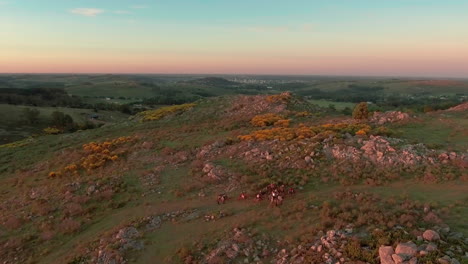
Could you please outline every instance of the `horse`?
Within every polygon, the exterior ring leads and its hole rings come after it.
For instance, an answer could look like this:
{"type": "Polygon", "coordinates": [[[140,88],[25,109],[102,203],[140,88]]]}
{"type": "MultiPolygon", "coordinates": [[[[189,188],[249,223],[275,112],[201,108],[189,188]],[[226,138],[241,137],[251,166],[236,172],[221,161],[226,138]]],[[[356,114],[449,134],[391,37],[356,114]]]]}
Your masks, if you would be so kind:
{"type": "Polygon", "coordinates": [[[220,204],[224,204],[225,202],[228,198],[226,194],[219,194],[217,198],[217,202],[218,206],[220,204]]]}

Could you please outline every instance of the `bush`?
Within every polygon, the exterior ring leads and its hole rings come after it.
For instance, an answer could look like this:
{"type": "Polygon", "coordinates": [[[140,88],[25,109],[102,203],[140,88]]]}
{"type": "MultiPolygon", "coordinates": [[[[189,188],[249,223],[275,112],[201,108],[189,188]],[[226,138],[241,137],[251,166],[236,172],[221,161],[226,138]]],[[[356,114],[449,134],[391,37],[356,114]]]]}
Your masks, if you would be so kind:
{"type": "Polygon", "coordinates": [[[250,121],[253,126],[260,127],[270,126],[283,119],[283,117],[275,114],[269,113],[268,114],[260,115],[258,115],[252,118],[252,120],[250,121]]]}
{"type": "Polygon", "coordinates": [[[352,115],[354,119],[360,120],[364,120],[368,119],[369,113],[368,106],[366,102],[361,102],[354,108],[353,115],[352,115]]]}
{"type": "Polygon", "coordinates": [[[43,132],[50,135],[54,135],[62,133],[63,132],[59,129],[54,127],[48,127],[44,129],[43,128],[43,132]]]}

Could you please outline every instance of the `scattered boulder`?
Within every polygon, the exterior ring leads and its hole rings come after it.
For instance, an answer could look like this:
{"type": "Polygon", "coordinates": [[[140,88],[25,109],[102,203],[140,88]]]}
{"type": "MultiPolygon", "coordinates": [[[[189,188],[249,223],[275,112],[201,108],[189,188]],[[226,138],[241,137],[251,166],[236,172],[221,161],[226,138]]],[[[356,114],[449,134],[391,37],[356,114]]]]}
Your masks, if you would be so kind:
{"type": "Polygon", "coordinates": [[[381,246],[379,249],[379,256],[381,263],[382,264],[395,264],[395,262],[392,257],[393,254],[394,256],[394,251],[393,247],[389,246],[381,246]]]}
{"type": "Polygon", "coordinates": [[[128,227],[120,229],[116,236],[116,239],[122,239],[126,240],[129,239],[133,239],[139,237],[140,235],[139,231],[135,228],[135,227],[132,226],[128,227]]]}
{"type": "Polygon", "coordinates": [[[399,243],[396,248],[395,251],[396,254],[402,254],[413,257],[417,252],[417,245],[414,243],[410,241],[411,242],[403,243],[399,243]]]}
{"type": "Polygon", "coordinates": [[[440,235],[435,231],[431,230],[426,230],[423,234],[423,238],[428,241],[436,241],[440,239],[440,235]]]}

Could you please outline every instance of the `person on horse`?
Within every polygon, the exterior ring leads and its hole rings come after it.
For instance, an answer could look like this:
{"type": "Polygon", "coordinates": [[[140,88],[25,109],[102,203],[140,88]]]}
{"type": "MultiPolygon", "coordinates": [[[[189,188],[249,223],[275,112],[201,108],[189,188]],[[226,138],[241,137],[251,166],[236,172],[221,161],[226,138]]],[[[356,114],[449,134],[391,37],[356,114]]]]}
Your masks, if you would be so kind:
{"type": "Polygon", "coordinates": [[[226,194],[219,194],[217,198],[217,201],[218,205],[220,204],[224,204],[228,198],[226,194]]]}
{"type": "Polygon", "coordinates": [[[247,194],[246,196],[245,192],[242,192],[239,196],[239,200],[243,200],[247,199],[247,194]]]}
{"type": "Polygon", "coordinates": [[[280,197],[278,190],[275,189],[274,192],[273,190],[270,196],[270,204],[275,204],[273,205],[277,206],[281,204],[283,199],[281,195],[280,197]]]}
{"type": "Polygon", "coordinates": [[[257,202],[262,200],[262,193],[260,192],[256,194],[255,199],[257,202]]]}

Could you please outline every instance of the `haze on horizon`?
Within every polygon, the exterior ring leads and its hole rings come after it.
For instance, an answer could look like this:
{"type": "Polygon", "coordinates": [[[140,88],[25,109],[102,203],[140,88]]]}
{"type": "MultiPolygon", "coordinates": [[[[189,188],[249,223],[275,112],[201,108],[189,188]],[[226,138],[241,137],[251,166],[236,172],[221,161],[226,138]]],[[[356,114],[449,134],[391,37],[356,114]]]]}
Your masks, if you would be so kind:
{"type": "Polygon", "coordinates": [[[26,0],[0,0],[0,73],[170,73],[255,74],[349,75],[386,76],[468,77],[468,1],[458,0],[394,0],[390,1],[358,0],[353,1],[339,0],[306,1],[300,0],[282,1],[248,0],[229,1],[225,0],[186,1],[114,0],[77,0],[73,1],[53,0],[30,1],[26,0]]]}

